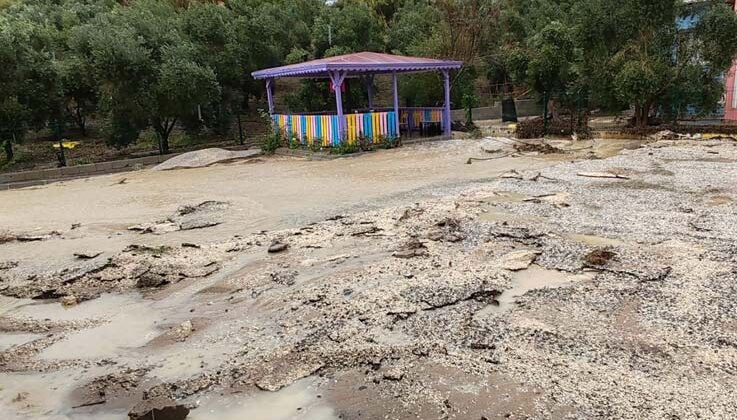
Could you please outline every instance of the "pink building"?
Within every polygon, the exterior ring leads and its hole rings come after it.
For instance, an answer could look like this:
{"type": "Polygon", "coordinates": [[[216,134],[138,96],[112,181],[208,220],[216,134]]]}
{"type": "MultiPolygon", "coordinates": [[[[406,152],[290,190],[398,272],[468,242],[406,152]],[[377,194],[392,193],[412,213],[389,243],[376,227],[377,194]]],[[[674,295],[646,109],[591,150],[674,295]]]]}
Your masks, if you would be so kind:
{"type": "MultiPolygon", "coordinates": [[[[724,119],[728,121],[737,121],[737,82],[736,78],[737,70],[737,62],[733,64],[733,65],[726,76],[726,87],[725,112],[724,119]]],[[[737,12],[737,2],[734,2],[734,7],[737,12]]]]}

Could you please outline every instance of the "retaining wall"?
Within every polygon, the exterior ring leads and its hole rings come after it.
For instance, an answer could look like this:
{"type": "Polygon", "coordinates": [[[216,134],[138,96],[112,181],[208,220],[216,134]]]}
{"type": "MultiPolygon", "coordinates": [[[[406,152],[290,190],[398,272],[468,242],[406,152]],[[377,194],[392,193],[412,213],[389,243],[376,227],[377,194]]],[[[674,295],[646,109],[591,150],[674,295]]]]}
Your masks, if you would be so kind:
{"type": "MultiPolygon", "coordinates": [[[[477,121],[501,119],[502,115],[501,102],[489,107],[473,108],[473,119],[477,121]]],[[[517,110],[518,117],[523,117],[538,116],[542,115],[542,106],[535,100],[518,100],[520,101],[515,101],[517,110]]],[[[457,109],[452,111],[452,119],[455,121],[465,121],[465,109],[457,109]]]]}
{"type": "Polygon", "coordinates": [[[69,178],[78,178],[111,173],[128,171],[147,166],[158,164],[179,154],[170,154],[168,155],[159,155],[128,159],[72,166],[68,167],[56,168],[28,171],[5,173],[0,173],[0,189],[18,188],[28,186],[42,184],[46,181],[57,180],[69,178]]]}

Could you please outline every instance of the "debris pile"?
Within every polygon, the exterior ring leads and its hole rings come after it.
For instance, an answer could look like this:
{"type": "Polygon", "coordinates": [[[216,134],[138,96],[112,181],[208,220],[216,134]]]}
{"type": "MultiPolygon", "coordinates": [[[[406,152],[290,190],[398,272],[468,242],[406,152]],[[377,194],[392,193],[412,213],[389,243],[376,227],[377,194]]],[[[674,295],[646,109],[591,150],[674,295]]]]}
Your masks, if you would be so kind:
{"type": "Polygon", "coordinates": [[[159,235],[175,231],[201,229],[216,226],[222,223],[222,217],[229,204],[224,202],[216,201],[206,201],[196,205],[187,205],[182,207],[173,215],[164,220],[151,223],[145,223],[129,227],[128,229],[143,234],[154,234],[159,235]]]}

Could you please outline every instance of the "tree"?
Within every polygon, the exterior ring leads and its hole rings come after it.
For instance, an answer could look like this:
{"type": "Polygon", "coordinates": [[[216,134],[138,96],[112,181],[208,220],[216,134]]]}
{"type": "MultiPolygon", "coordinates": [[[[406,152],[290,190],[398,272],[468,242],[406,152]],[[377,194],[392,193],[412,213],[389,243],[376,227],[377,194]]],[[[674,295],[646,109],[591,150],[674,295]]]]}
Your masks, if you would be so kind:
{"type": "Polygon", "coordinates": [[[346,4],[340,3],[323,9],[323,13],[316,18],[313,31],[314,57],[318,58],[328,56],[334,56],[361,51],[373,51],[382,52],[385,48],[385,25],[373,9],[364,3],[352,2],[346,4]]]}
{"type": "Polygon", "coordinates": [[[523,80],[539,94],[552,94],[558,97],[558,102],[570,108],[575,104],[599,106],[613,110],[634,109],[636,126],[643,127],[653,111],[696,104],[704,109],[713,108],[721,94],[719,79],[728,68],[737,51],[737,44],[722,41],[737,34],[737,15],[720,1],[701,2],[698,14],[699,22],[693,30],[679,30],[678,17],[693,13],[692,6],[680,0],[624,0],[617,2],[602,0],[508,0],[504,11],[509,40],[505,46],[505,62],[519,82],[523,80]]]}
{"type": "Polygon", "coordinates": [[[177,121],[195,113],[198,105],[210,103],[219,99],[220,89],[214,72],[204,61],[194,44],[184,37],[179,29],[180,13],[170,5],[149,0],[137,2],[127,7],[119,7],[92,24],[80,28],[90,35],[81,49],[86,51],[100,81],[104,107],[108,114],[108,141],[117,146],[125,146],[135,141],[140,131],[148,126],[152,127],[157,136],[160,154],[169,153],[169,137],[177,121]]]}
{"type": "Polygon", "coordinates": [[[169,137],[178,119],[182,117],[193,113],[199,104],[207,104],[217,100],[220,95],[220,89],[215,74],[211,68],[196,63],[192,58],[180,53],[181,47],[168,49],[165,53],[163,62],[159,66],[156,83],[152,90],[155,98],[154,106],[148,107],[151,114],[151,123],[160,141],[160,153],[165,154],[169,152],[169,137]]]}
{"type": "Polygon", "coordinates": [[[737,15],[721,2],[711,1],[692,5],[682,1],[664,0],[647,1],[627,0],[614,5],[602,0],[588,2],[578,1],[573,14],[577,27],[578,42],[583,52],[581,65],[594,101],[610,109],[634,108],[636,126],[644,127],[652,114],[659,111],[677,118],[678,110],[690,106],[697,106],[704,110],[713,109],[722,95],[723,85],[720,80],[737,52],[737,46],[723,41],[737,33],[737,15]],[[685,28],[679,25],[679,19],[693,15],[699,23],[694,28],[685,28]]]}
{"type": "Polygon", "coordinates": [[[15,155],[13,147],[13,143],[19,143],[23,138],[27,130],[28,109],[17,101],[17,97],[6,97],[0,104],[0,142],[3,146],[7,161],[12,161],[15,155]]]}

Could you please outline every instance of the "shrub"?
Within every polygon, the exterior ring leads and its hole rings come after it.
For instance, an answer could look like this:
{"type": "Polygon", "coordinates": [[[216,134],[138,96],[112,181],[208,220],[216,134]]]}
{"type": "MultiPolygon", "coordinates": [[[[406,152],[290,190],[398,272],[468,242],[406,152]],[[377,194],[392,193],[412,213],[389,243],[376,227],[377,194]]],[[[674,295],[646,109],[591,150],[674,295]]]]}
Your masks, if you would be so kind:
{"type": "Polygon", "coordinates": [[[266,154],[273,154],[281,145],[282,138],[280,134],[275,130],[271,130],[264,138],[262,145],[262,151],[266,154]]]}
{"type": "Polygon", "coordinates": [[[397,137],[392,137],[382,136],[380,139],[382,148],[386,149],[390,149],[398,147],[401,145],[401,139],[397,137]]]}
{"type": "Polygon", "coordinates": [[[357,139],[357,144],[361,151],[373,151],[375,148],[372,139],[366,137],[362,135],[357,139]]]}
{"type": "Polygon", "coordinates": [[[313,152],[318,152],[322,150],[322,143],[323,143],[322,139],[316,138],[308,145],[309,150],[313,152]]]}
{"type": "Polygon", "coordinates": [[[289,148],[292,149],[297,149],[301,147],[301,144],[298,138],[294,137],[292,137],[289,141],[289,148]]]}

